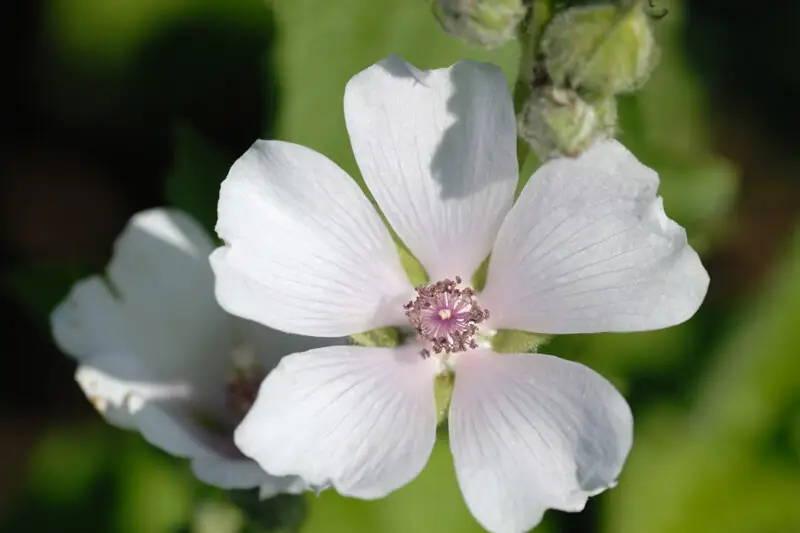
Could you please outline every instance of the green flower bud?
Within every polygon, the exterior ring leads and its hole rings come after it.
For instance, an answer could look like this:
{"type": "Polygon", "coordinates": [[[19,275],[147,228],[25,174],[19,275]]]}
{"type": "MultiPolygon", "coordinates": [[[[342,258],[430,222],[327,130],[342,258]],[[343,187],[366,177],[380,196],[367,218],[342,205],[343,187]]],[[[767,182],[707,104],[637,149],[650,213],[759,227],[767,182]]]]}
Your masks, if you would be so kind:
{"type": "Polygon", "coordinates": [[[523,0],[434,0],[434,13],[443,29],[452,35],[470,43],[491,47],[499,46],[514,38],[516,29],[524,17],[527,9],[523,0]]]}
{"type": "Polygon", "coordinates": [[[599,5],[570,8],[557,15],[546,28],[541,44],[541,49],[549,75],[555,84],[602,95],[610,95],[634,91],[644,84],[657,63],[659,54],[647,14],[640,1],[632,0],[631,5],[624,7],[613,5],[599,5]]]}
{"type": "Polygon", "coordinates": [[[617,118],[616,102],[614,97],[607,97],[592,103],[585,101],[573,90],[546,85],[535,89],[524,105],[518,117],[519,134],[542,160],[560,156],[577,156],[588,148],[595,140],[613,136],[616,130],[617,118]]]}

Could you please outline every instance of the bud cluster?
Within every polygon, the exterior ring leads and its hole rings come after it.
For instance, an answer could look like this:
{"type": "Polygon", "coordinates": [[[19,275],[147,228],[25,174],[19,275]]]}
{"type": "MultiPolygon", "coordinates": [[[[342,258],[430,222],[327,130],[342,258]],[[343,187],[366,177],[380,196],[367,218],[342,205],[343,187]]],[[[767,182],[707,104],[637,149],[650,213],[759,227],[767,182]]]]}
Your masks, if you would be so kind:
{"type": "Polygon", "coordinates": [[[434,13],[442,28],[452,35],[469,43],[489,47],[494,47],[502,45],[514,38],[518,27],[524,18],[527,10],[523,0],[434,0],[433,7],[434,13]]]}
{"type": "Polygon", "coordinates": [[[563,155],[577,156],[597,140],[614,136],[617,126],[616,95],[635,91],[644,84],[658,61],[658,50],[644,0],[602,0],[586,5],[557,4],[551,0],[430,0],[439,23],[445,31],[467,42],[487,47],[499,46],[519,36],[522,47],[519,86],[524,88],[517,101],[519,134],[542,160],[563,155]]]}
{"type": "Polygon", "coordinates": [[[528,142],[536,154],[543,159],[565,155],[574,157],[586,150],[599,137],[610,137],[614,135],[617,121],[616,101],[613,96],[595,100],[591,102],[583,99],[574,90],[548,84],[534,89],[518,116],[518,125],[519,135],[528,142]]]}
{"type": "Polygon", "coordinates": [[[549,76],[554,84],[571,88],[589,96],[597,95],[603,97],[635,91],[643,85],[657,62],[658,53],[648,16],[641,2],[635,1],[623,7],[612,4],[601,4],[570,8],[556,15],[547,27],[541,41],[541,50],[549,76]]]}
{"type": "Polygon", "coordinates": [[[586,149],[597,139],[611,137],[615,134],[617,119],[615,95],[636,91],[646,82],[659,57],[648,14],[640,0],[628,0],[621,5],[617,2],[571,7],[557,13],[545,28],[539,43],[537,68],[543,72],[539,74],[528,98],[518,116],[520,136],[525,139],[539,157],[545,159],[561,155],[576,156],[586,149]]]}

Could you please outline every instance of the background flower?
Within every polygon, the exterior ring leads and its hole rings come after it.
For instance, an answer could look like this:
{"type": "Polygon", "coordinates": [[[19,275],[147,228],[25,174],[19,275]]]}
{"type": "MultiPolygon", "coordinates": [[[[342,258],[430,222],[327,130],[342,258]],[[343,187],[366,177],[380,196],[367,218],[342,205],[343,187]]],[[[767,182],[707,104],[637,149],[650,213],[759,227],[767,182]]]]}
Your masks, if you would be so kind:
{"type": "Polygon", "coordinates": [[[201,480],[225,488],[259,488],[263,496],[304,490],[304,485],[299,479],[271,477],[239,452],[232,440],[233,429],[251,405],[257,385],[284,353],[313,347],[318,341],[287,335],[228,315],[218,307],[213,295],[214,279],[207,259],[214,245],[199,225],[184,213],[175,210],[155,209],[136,214],[118,239],[105,277],[93,276],[79,282],[52,315],[53,334],[60,348],[78,360],[76,379],[89,400],[112,424],[141,432],[147,441],[171,454],[192,459],[192,469],[201,480]]]}

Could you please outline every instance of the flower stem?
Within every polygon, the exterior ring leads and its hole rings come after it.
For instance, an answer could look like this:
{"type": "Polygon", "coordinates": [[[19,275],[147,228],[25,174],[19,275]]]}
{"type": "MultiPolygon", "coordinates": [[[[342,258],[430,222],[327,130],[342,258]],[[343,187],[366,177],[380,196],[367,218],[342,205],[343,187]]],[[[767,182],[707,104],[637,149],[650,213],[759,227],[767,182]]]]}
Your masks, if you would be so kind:
{"type": "MultiPolygon", "coordinates": [[[[532,0],[528,16],[520,27],[518,39],[521,49],[517,80],[514,87],[513,101],[515,113],[519,113],[522,109],[531,92],[534,79],[534,69],[539,59],[538,54],[539,42],[546,26],[552,17],[554,11],[553,0],[532,0]]],[[[518,163],[521,170],[529,155],[530,147],[524,140],[518,137],[517,142],[517,151],[518,163]]]]}

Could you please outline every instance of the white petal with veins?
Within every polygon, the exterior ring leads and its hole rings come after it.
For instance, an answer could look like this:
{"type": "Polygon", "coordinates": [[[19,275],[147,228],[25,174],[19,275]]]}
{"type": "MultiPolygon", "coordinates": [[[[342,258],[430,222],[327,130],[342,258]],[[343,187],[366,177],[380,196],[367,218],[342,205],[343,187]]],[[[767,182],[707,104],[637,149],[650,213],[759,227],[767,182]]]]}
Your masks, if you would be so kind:
{"type": "Polygon", "coordinates": [[[611,384],[587,367],[551,356],[538,354],[496,354],[488,350],[476,350],[460,356],[456,364],[455,386],[449,413],[450,441],[459,485],[470,510],[480,523],[492,533],[524,533],[539,523],[546,509],[553,508],[568,511],[582,510],[588,498],[614,485],[632,444],[632,416],[627,403],[611,384]]]}
{"type": "Polygon", "coordinates": [[[493,327],[555,334],[653,330],[678,324],[692,317],[704,299],[710,280],[697,254],[689,245],[684,230],[665,215],[661,198],[657,197],[658,178],[655,172],[643,165],[617,141],[601,141],[577,159],[564,158],[547,162],[531,178],[503,224],[493,251],[486,285],[480,302],[492,312],[493,327]]]}
{"type": "Polygon", "coordinates": [[[390,235],[377,213],[352,179],[330,160],[308,148],[280,141],[258,141],[235,163],[221,188],[217,232],[228,245],[214,252],[211,259],[216,276],[216,295],[222,306],[232,313],[280,330],[309,336],[338,337],[402,323],[402,303],[408,298],[411,288],[390,235]]]}
{"type": "Polygon", "coordinates": [[[316,349],[287,356],[264,381],[255,404],[235,433],[235,441],[244,454],[254,459],[268,472],[277,476],[291,474],[301,476],[309,485],[321,487],[331,485],[341,494],[368,499],[383,497],[412,480],[422,470],[432,450],[436,431],[436,412],[433,394],[433,381],[437,368],[433,359],[421,359],[417,345],[395,349],[341,346],[316,349]]]}
{"type": "Polygon", "coordinates": [[[345,117],[354,152],[365,181],[392,227],[427,270],[432,281],[459,275],[468,280],[488,254],[503,218],[510,208],[519,172],[516,157],[516,126],[510,94],[503,73],[493,65],[462,61],[448,68],[422,72],[394,55],[355,75],[347,85],[345,96],[345,117]]]}

